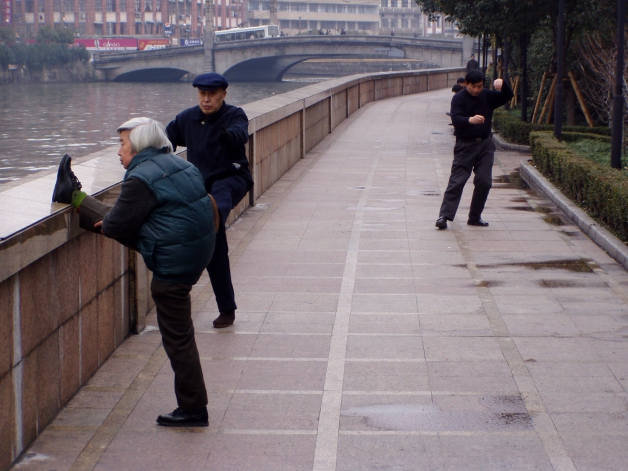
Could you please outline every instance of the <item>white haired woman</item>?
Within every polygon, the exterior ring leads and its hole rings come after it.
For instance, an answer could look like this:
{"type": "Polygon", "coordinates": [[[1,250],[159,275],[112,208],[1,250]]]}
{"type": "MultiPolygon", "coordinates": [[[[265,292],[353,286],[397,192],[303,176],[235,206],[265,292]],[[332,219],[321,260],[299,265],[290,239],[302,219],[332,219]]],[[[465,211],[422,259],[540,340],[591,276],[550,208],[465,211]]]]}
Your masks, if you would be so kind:
{"type": "Polygon", "coordinates": [[[141,253],[148,268],[153,271],[151,291],[157,310],[157,318],[165,349],[175,374],[175,391],[178,407],[173,412],[159,416],[156,423],[166,426],[208,426],[207,394],[195,339],[191,313],[190,291],[211,259],[215,243],[214,210],[198,169],[172,153],[172,147],[161,124],[149,118],[132,118],[117,129],[120,139],[119,158],[126,171],[117,202],[112,208],[82,192],[80,183],[71,170],[71,158],[67,155],[61,160],[52,201],[71,204],[78,210],[81,227],[117,240],[141,253]]]}

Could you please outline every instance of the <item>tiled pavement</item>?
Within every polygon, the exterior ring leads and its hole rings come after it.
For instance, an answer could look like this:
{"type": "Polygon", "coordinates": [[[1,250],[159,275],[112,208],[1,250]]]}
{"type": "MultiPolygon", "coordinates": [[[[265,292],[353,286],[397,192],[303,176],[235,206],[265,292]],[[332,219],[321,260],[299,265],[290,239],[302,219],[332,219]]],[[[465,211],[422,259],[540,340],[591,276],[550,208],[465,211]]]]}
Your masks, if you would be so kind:
{"type": "Polygon", "coordinates": [[[480,228],[464,225],[471,189],[467,187],[457,221],[444,232],[433,227],[451,164],[453,141],[446,114],[451,92],[441,91],[380,101],[367,106],[350,118],[266,193],[228,232],[239,311],[235,327],[217,332],[210,326],[217,310],[206,277],[194,289],[195,326],[210,398],[210,428],[189,430],[160,428],[155,423],[156,415],[174,409],[173,376],[154,327],[124,343],[35,442],[15,470],[218,470],[222,471],[499,470],[624,470],[628,468],[628,274],[569,223],[564,225],[547,201],[520,187],[512,174],[522,154],[497,152],[494,183],[484,215],[491,227],[480,228]]]}

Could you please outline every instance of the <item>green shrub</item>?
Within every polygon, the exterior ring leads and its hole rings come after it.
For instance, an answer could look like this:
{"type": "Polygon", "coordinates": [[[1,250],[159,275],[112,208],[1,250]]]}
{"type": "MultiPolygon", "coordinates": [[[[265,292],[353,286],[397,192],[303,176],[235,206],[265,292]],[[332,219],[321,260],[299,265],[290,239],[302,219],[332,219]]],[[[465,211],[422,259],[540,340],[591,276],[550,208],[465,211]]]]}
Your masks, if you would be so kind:
{"type": "MultiPolygon", "coordinates": [[[[90,57],[89,53],[84,47],[70,48],[66,43],[38,43],[29,45],[21,44],[16,44],[8,48],[12,52],[11,58],[15,64],[26,65],[30,70],[39,71],[48,66],[58,66],[77,61],[88,61],[90,57]]],[[[3,64],[2,50],[0,45],[0,64],[3,64]]]]}
{"type": "Polygon", "coordinates": [[[602,222],[622,240],[628,241],[628,172],[614,169],[594,162],[575,153],[566,141],[570,139],[574,140],[579,136],[566,134],[563,142],[557,141],[551,132],[531,132],[530,137],[531,149],[534,163],[539,171],[555,184],[565,194],[586,210],[589,214],[602,222]]]}
{"type": "MultiPolygon", "coordinates": [[[[522,121],[517,117],[502,109],[499,109],[494,111],[492,124],[494,129],[498,132],[508,141],[517,144],[530,145],[530,133],[536,131],[553,131],[553,125],[537,124],[532,124],[522,121]]],[[[610,136],[610,128],[606,127],[563,126],[563,132],[571,132],[592,134],[610,136]]]]}
{"type": "Polygon", "coordinates": [[[5,45],[0,45],[0,68],[7,69],[9,64],[15,64],[15,56],[11,48],[5,45]]]}
{"type": "Polygon", "coordinates": [[[585,158],[606,167],[610,166],[611,142],[611,137],[584,133],[563,133],[563,137],[573,152],[585,158]]]}

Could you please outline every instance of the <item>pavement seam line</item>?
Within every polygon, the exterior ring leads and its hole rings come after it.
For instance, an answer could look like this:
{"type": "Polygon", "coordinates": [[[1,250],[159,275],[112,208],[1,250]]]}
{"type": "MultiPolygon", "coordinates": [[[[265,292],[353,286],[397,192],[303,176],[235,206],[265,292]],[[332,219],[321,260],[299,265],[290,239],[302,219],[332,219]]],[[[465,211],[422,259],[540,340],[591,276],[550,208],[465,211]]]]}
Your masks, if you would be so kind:
{"type": "MultiPolygon", "coordinates": [[[[301,161],[307,159],[307,154],[314,152],[319,152],[311,161],[306,163],[295,178],[290,183],[277,197],[269,197],[271,200],[268,207],[259,218],[239,243],[235,247],[232,253],[229,254],[230,263],[232,268],[239,260],[242,254],[248,247],[252,241],[270,218],[274,212],[298,184],[302,181],[321,158],[325,155],[332,145],[340,136],[345,127],[349,126],[351,120],[359,117],[366,109],[366,104],[340,123],[335,127],[336,134],[331,131],[329,135],[324,138],[316,146],[306,153],[306,157],[301,159],[301,161]],[[318,150],[315,149],[320,146],[318,150]]],[[[274,184],[279,183],[285,174],[285,173],[273,184],[266,191],[270,190],[274,184]]],[[[294,167],[286,172],[293,171],[294,167]]],[[[263,193],[260,198],[264,196],[263,193]]]]}
{"type": "MultiPolygon", "coordinates": [[[[497,342],[520,392],[525,405],[533,420],[534,428],[540,439],[550,462],[555,471],[576,471],[576,467],[565,448],[554,423],[546,409],[534,382],[517,347],[509,336],[510,334],[489,288],[478,285],[485,280],[473,256],[459,223],[452,222],[451,227],[471,276],[476,285],[477,292],[497,342]]],[[[448,184],[441,166],[432,141],[433,159],[442,193],[448,184]]],[[[497,156],[494,161],[498,167],[502,167],[497,156]]]]}
{"type": "Polygon", "coordinates": [[[488,319],[495,338],[506,361],[528,411],[533,420],[533,426],[541,441],[550,462],[555,471],[576,471],[576,467],[564,446],[561,438],[551,417],[546,408],[527,367],[520,353],[513,340],[509,337],[510,333],[489,288],[480,285],[485,279],[474,258],[473,254],[459,225],[452,227],[461,252],[473,280],[476,284],[476,289],[488,319]]]}
{"type": "Polygon", "coordinates": [[[70,471],[90,471],[94,469],[116,435],[160,370],[167,358],[161,343],[113,409],[71,466],[70,471]]]}
{"type": "Polygon", "coordinates": [[[365,190],[362,194],[358,203],[346,256],[345,268],[338,301],[330,345],[330,350],[320,414],[314,458],[313,471],[335,471],[337,460],[337,452],[339,432],[339,425],[349,324],[357,266],[358,251],[365,208],[379,162],[379,151],[377,151],[365,184],[365,190]]]}

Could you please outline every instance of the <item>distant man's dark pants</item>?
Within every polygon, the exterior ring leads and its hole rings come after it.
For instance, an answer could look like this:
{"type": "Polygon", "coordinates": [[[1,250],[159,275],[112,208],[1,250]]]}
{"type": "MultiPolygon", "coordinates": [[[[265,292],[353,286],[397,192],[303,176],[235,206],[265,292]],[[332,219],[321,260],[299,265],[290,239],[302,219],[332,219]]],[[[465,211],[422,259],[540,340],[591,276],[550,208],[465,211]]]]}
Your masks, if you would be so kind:
{"type": "MultiPolygon", "coordinates": [[[[208,399],[201,366],[199,353],[195,342],[193,322],[192,323],[190,293],[192,285],[180,283],[168,283],[153,279],[151,285],[151,293],[156,305],[158,325],[162,336],[163,345],[175,374],[175,390],[178,406],[190,411],[199,411],[208,405],[208,399]]],[[[85,229],[100,233],[100,228],[94,229],[93,225],[102,219],[112,208],[88,195],[80,206],[79,214],[80,226],[85,229]]]]}
{"type": "Polygon", "coordinates": [[[492,184],[492,170],[494,159],[495,145],[490,137],[480,141],[473,139],[467,140],[457,139],[454,151],[454,158],[448,185],[444,195],[439,215],[453,221],[459,205],[464,187],[472,172],[476,173],[473,181],[474,189],[468,219],[473,221],[480,219],[492,184]]]}
{"type": "Polygon", "coordinates": [[[215,198],[221,220],[219,228],[216,232],[216,238],[214,252],[210,263],[207,268],[219,312],[229,312],[237,309],[231,277],[225,222],[231,211],[246,195],[250,188],[248,182],[242,177],[235,175],[214,182],[209,192],[215,198]]]}

